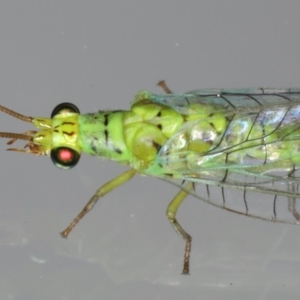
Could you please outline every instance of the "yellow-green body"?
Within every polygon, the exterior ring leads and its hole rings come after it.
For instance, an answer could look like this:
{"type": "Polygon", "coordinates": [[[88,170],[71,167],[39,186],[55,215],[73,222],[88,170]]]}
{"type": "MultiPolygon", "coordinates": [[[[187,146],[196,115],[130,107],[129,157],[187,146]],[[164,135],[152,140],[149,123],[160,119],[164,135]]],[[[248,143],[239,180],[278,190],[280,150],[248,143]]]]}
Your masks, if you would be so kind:
{"type": "Polygon", "coordinates": [[[12,148],[8,150],[51,156],[54,163],[59,159],[58,167],[69,168],[76,164],[82,152],[115,161],[124,165],[129,165],[130,169],[99,188],[81,212],[61,234],[65,238],[82,217],[94,206],[98,199],[130,179],[137,173],[158,177],[171,182],[177,179],[181,179],[187,182],[167,207],[167,217],[175,229],[186,241],[183,274],[189,274],[189,259],[191,248],[191,237],[176,220],[176,213],[181,203],[187,195],[191,194],[213,205],[241,214],[261,219],[299,224],[300,216],[296,209],[296,204],[300,196],[298,189],[300,181],[300,118],[300,89],[245,89],[243,90],[200,90],[182,94],[155,95],[147,91],[138,92],[129,111],[101,111],[96,113],[80,114],[77,108],[55,110],[51,118],[37,118],[27,117],[1,106],[0,110],[24,121],[31,122],[41,131],[30,131],[20,134],[0,132],[0,137],[10,138],[9,145],[19,139],[27,140],[26,149],[12,148]],[[249,211],[249,203],[246,198],[246,192],[254,192],[273,195],[271,216],[249,211]],[[225,200],[224,188],[233,188],[244,192],[243,198],[244,208],[229,208],[225,200]],[[196,182],[220,187],[223,200],[221,204],[211,199],[207,187],[207,198],[195,190],[196,182]],[[291,221],[277,214],[278,197],[286,197],[288,201],[288,209],[296,221],[291,221]]]}
{"type": "Polygon", "coordinates": [[[160,177],[170,177],[194,180],[222,180],[228,170],[238,173],[249,174],[260,176],[279,168],[292,170],[300,161],[300,128],[294,117],[300,115],[300,106],[298,102],[287,105],[281,103],[266,107],[255,106],[250,108],[246,106],[235,109],[230,109],[220,105],[202,102],[187,103],[177,110],[169,105],[155,102],[157,96],[146,91],[142,91],[138,94],[129,111],[101,111],[97,113],[83,114],[72,113],[55,115],[53,120],[38,118],[38,128],[50,127],[34,135],[34,143],[38,143],[42,153],[59,145],[69,146],[79,152],[83,152],[129,165],[140,173],[160,177]]]}
{"type": "MultiPolygon", "coordinates": [[[[165,106],[151,103],[144,103],[142,101],[133,104],[130,111],[123,111],[101,112],[93,114],[78,115],[79,132],[78,139],[78,143],[83,151],[89,154],[107,158],[129,166],[144,174],[148,168],[155,166],[155,159],[160,149],[164,144],[178,129],[184,122],[183,118],[180,114],[165,106]]],[[[162,169],[161,173],[164,173],[162,169]]]]}

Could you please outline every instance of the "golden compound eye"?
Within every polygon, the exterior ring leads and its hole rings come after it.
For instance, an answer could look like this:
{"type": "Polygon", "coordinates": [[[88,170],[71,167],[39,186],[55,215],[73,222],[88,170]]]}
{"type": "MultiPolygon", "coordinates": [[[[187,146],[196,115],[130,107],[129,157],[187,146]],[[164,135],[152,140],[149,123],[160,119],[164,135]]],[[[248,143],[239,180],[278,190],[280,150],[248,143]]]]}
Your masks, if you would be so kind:
{"type": "Polygon", "coordinates": [[[53,149],[52,148],[50,156],[53,163],[56,167],[63,169],[69,169],[75,167],[78,162],[80,158],[80,154],[76,151],[70,148],[66,147],[58,147],[53,149]]]}
{"type": "Polygon", "coordinates": [[[51,118],[53,118],[55,115],[67,113],[80,113],[79,109],[74,104],[65,102],[58,105],[54,108],[51,114],[51,118]]]}

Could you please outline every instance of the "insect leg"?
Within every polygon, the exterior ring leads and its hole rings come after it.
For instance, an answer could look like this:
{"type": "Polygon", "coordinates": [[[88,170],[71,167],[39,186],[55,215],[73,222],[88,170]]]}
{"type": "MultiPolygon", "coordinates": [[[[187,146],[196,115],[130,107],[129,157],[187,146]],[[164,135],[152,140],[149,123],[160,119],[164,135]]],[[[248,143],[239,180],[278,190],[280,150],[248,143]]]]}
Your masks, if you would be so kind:
{"type": "Polygon", "coordinates": [[[289,210],[293,215],[295,218],[295,219],[299,221],[300,219],[300,214],[297,212],[296,207],[296,199],[294,198],[289,198],[289,210]]]}
{"type": "Polygon", "coordinates": [[[157,85],[157,86],[161,87],[166,94],[172,94],[172,92],[167,85],[164,80],[162,80],[158,82],[157,85]]]}
{"type": "Polygon", "coordinates": [[[184,262],[182,274],[189,274],[189,263],[191,248],[192,237],[183,229],[179,223],[176,218],[176,214],[178,209],[182,202],[186,197],[189,193],[188,191],[192,190],[194,187],[194,183],[190,182],[185,185],[184,190],[181,190],[173,199],[169,204],[167,208],[166,214],[171,224],[176,231],[182,238],[186,240],[186,244],[184,256],[184,262]]]}
{"type": "MultiPolygon", "coordinates": [[[[296,220],[300,221],[300,215],[297,211],[296,208],[296,198],[294,197],[288,197],[288,208],[291,213],[292,213],[296,220]]],[[[298,192],[296,190],[295,184],[291,184],[288,186],[288,190],[294,193],[298,192]]]]}
{"type": "Polygon", "coordinates": [[[89,201],[78,215],[70,224],[65,230],[61,232],[61,236],[65,238],[67,237],[70,232],[76,225],[94,206],[99,199],[114,189],[130,180],[136,173],[136,169],[131,169],[121,174],[112,180],[108,182],[99,188],[91,198],[89,201]]]}

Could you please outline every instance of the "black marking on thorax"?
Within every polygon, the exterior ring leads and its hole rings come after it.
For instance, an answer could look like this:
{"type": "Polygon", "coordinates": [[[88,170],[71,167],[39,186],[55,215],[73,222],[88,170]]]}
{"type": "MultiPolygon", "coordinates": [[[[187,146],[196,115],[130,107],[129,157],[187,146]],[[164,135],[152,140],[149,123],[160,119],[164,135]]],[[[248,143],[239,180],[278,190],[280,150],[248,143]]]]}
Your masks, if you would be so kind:
{"type": "MultiPolygon", "coordinates": [[[[122,154],[122,150],[116,147],[115,147],[113,142],[111,142],[111,140],[109,136],[109,131],[106,129],[104,130],[105,144],[108,149],[112,149],[115,152],[119,154],[122,154]]],[[[107,116],[107,121],[106,120],[105,118],[104,124],[106,127],[108,123],[109,123],[108,118],[107,116]],[[105,122],[107,122],[107,123],[106,125],[105,122]]],[[[108,115],[104,115],[106,116],[108,115]]]]}
{"type": "Polygon", "coordinates": [[[62,133],[67,135],[70,136],[74,135],[75,134],[74,131],[70,132],[64,131],[62,131],[62,133]]]}

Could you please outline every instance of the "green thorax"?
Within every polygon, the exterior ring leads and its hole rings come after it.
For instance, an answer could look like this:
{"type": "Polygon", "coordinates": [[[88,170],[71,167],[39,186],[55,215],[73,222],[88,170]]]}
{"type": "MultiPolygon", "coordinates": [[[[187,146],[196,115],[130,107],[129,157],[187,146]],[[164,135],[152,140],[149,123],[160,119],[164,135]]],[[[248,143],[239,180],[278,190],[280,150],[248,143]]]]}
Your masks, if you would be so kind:
{"type": "Polygon", "coordinates": [[[79,130],[78,143],[82,151],[92,155],[98,156],[126,164],[132,160],[132,155],[125,143],[124,139],[123,128],[122,130],[125,111],[106,111],[104,112],[92,113],[80,115],[78,117],[79,130]]]}
{"type": "MultiPolygon", "coordinates": [[[[78,142],[81,149],[88,154],[95,155],[113,160],[123,164],[128,164],[132,167],[141,172],[150,174],[154,172],[161,173],[166,172],[157,163],[155,159],[162,148],[186,123],[196,121],[198,124],[197,131],[209,130],[210,132],[212,125],[217,132],[222,131],[226,125],[226,121],[225,117],[221,117],[216,108],[211,105],[203,105],[194,104],[189,108],[194,112],[189,115],[181,114],[172,108],[162,104],[156,103],[152,100],[153,95],[146,91],[142,91],[136,97],[131,107],[131,111],[105,111],[92,114],[86,114],[78,116],[79,129],[78,142]],[[207,121],[208,116],[210,116],[209,120],[210,126],[207,121]],[[199,123],[199,118],[205,121],[199,123]]],[[[184,145],[179,141],[169,149],[171,155],[173,150],[185,150],[195,151],[198,153],[206,153],[211,146],[211,141],[205,141],[198,138],[190,138],[184,134],[182,138],[184,145]]]]}
{"type": "Polygon", "coordinates": [[[163,144],[170,138],[183,123],[183,117],[172,109],[162,105],[150,102],[146,103],[138,102],[133,104],[130,111],[108,111],[91,114],[78,115],[78,122],[79,126],[78,144],[81,150],[89,154],[98,156],[119,162],[123,164],[129,164],[134,168],[141,171],[146,168],[152,163],[163,144]]]}

